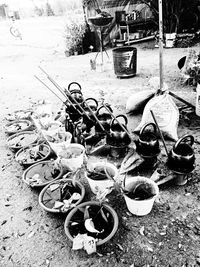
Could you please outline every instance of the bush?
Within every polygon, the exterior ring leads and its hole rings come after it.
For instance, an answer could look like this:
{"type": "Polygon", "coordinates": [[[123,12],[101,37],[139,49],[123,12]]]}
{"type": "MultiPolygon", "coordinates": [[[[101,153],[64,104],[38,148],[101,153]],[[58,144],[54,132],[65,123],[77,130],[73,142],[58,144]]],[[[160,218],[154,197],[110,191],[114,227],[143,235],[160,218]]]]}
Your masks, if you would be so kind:
{"type": "Polygon", "coordinates": [[[82,43],[84,35],[86,31],[86,24],[83,18],[81,21],[80,17],[71,17],[68,21],[66,26],[65,29],[65,42],[66,50],[73,54],[74,51],[78,51],[80,53],[82,50],[82,43]]]}

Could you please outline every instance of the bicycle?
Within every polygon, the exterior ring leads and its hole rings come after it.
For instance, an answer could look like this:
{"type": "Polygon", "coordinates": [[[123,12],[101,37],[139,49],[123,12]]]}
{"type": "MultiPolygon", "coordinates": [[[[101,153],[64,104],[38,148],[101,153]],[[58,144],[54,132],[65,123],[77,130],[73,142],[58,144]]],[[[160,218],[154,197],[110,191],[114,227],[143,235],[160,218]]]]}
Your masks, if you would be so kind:
{"type": "Polygon", "coordinates": [[[17,27],[15,23],[15,18],[16,17],[12,16],[10,17],[12,21],[12,25],[11,25],[9,30],[10,30],[11,35],[15,37],[16,38],[20,38],[18,39],[22,40],[22,35],[17,27]]]}

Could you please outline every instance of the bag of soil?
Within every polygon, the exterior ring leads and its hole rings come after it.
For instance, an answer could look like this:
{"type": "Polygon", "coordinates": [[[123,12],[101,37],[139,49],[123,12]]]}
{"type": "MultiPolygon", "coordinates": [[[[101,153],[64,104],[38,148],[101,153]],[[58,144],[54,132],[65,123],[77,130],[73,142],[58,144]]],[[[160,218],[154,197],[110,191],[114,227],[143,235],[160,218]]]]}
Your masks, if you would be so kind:
{"type": "Polygon", "coordinates": [[[155,92],[151,90],[143,90],[145,91],[137,92],[129,97],[126,104],[126,113],[129,114],[143,110],[147,102],[153,97],[155,92]]]}
{"type": "Polygon", "coordinates": [[[165,93],[161,95],[157,95],[150,100],[145,106],[141,122],[138,126],[134,131],[135,132],[139,132],[144,125],[150,122],[154,122],[153,118],[150,111],[152,110],[154,114],[157,121],[158,125],[164,136],[170,138],[168,139],[176,140],[178,139],[177,130],[179,119],[179,111],[171,96],[170,96],[168,92],[165,92],[165,93]]]}
{"type": "MultiPolygon", "coordinates": [[[[138,88],[138,92],[135,93],[128,98],[126,105],[126,112],[127,114],[136,113],[143,110],[148,101],[153,97],[155,93],[159,90],[160,86],[160,78],[158,77],[151,77],[148,82],[149,83],[145,86],[146,88],[146,89],[141,91],[141,88],[138,88]]],[[[163,84],[163,89],[161,90],[165,91],[168,90],[168,87],[166,83],[163,84]]]]}

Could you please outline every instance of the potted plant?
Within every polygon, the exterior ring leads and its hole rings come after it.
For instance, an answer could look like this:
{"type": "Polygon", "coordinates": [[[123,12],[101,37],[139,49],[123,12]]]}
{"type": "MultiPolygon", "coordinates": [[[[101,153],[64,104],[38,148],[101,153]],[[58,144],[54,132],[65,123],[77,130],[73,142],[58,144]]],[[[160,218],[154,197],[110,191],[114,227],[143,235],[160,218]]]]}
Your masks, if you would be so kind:
{"type": "Polygon", "coordinates": [[[36,163],[25,170],[22,176],[22,180],[27,184],[32,187],[39,188],[43,187],[47,185],[53,181],[57,180],[61,178],[64,172],[62,166],[55,160],[47,160],[45,161],[44,161],[36,163]]]}
{"type": "Polygon", "coordinates": [[[51,152],[51,151],[50,147],[46,144],[42,143],[43,144],[32,144],[28,146],[22,148],[17,152],[15,157],[18,162],[25,167],[32,165],[43,160],[45,160],[50,156],[51,152]]]}
{"type": "Polygon", "coordinates": [[[21,120],[23,119],[19,120],[18,120],[10,122],[5,125],[5,132],[9,135],[15,134],[23,131],[27,131],[31,129],[32,125],[32,122],[29,120],[25,119],[21,120]]]}
{"type": "Polygon", "coordinates": [[[140,176],[135,176],[137,177],[131,177],[126,183],[124,182],[123,192],[124,198],[125,199],[128,210],[133,214],[139,216],[143,216],[148,214],[151,212],[154,202],[157,197],[159,193],[159,189],[156,183],[149,178],[144,177],[140,176]]]}
{"type": "Polygon", "coordinates": [[[39,134],[34,131],[24,131],[11,135],[7,140],[7,144],[9,148],[15,152],[23,147],[24,147],[37,142],[39,138],[39,134]]]}
{"type": "Polygon", "coordinates": [[[99,162],[91,164],[91,165],[86,172],[86,178],[90,186],[91,190],[94,194],[97,194],[100,190],[100,192],[104,192],[106,188],[108,188],[113,187],[114,183],[114,182],[117,178],[118,174],[118,171],[116,167],[111,163],[99,162]]]}
{"type": "Polygon", "coordinates": [[[83,185],[78,181],[75,179],[77,173],[68,173],[63,179],[54,181],[49,184],[43,188],[39,195],[39,203],[40,205],[45,211],[53,213],[66,213],[71,209],[81,203],[84,198],[85,194],[85,189],[83,185]]]}
{"type": "Polygon", "coordinates": [[[79,249],[85,249],[89,255],[90,254],[96,252],[96,247],[104,244],[110,240],[115,234],[117,232],[119,221],[118,217],[114,209],[109,205],[101,202],[93,201],[89,201],[81,204],[72,209],[67,216],[65,222],[64,226],[65,232],[67,236],[73,243],[72,249],[76,250],[79,249]]]}

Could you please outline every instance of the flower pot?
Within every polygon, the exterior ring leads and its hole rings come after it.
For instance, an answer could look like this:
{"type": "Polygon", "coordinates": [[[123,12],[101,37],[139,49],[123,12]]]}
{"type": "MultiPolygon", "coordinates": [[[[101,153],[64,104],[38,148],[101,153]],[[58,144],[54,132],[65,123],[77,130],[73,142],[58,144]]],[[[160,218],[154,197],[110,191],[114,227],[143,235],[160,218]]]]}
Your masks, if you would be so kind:
{"type": "Polygon", "coordinates": [[[113,180],[116,180],[118,175],[118,171],[116,167],[113,164],[109,163],[100,162],[92,164],[92,169],[90,173],[87,173],[86,177],[89,184],[92,192],[95,194],[99,193],[97,192],[102,192],[107,188],[111,187],[114,185],[114,181],[113,180]],[[114,179],[112,180],[107,178],[107,177],[104,171],[105,166],[109,175],[114,179]],[[100,174],[100,175],[98,174],[99,172],[100,174]]]}
{"type": "Polygon", "coordinates": [[[112,207],[107,204],[101,204],[98,202],[93,201],[89,201],[81,204],[72,209],[67,216],[65,222],[64,226],[65,232],[68,238],[73,241],[75,237],[79,234],[86,234],[89,236],[96,237],[97,241],[96,245],[99,246],[104,244],[110,240],[114,236],[117,231],[119,222],[118,217],[115,211],[112,207]],[[90,218],[93,220],[94,226],[100,233],[93,233],[85,228],[85,221],[86,209],[87,209],[90,218]]]}
{"type": "Polygon", "coordinates": [[[63,133],[58,132],[53,134],[48,135],[46,134],[44,135],[51,148],[55,153],[58,157],[63,151],[65,151],[71,142],[72,136],[73,135],[69,132],[61,132],[63,133]],[[62,138],[58,138],[59,135],[62,138]]]}
{"type": "Polygon", "coordinates": [[[30,145],[22,148],[16,153],[15,158],[19,163],[25,167],[27,167],[47,159],[50,155],[51,154],[51,150],[49,146],[45,144],[32,144],[30,145]]]}
{"type": "Polygon", "coordinates": [[[7,140],[7,144],[9,148],[15,152],[20,149],[34,143],[38,140],[39,137],[37,133],[29,131],[22,131],[24,132],[17,133],[13,135],[10,136],[7,140]]]}
{"type": "MultiPolygon", "coordinates": [[[[145,199],[134,198],[130,197],[130,194],[124,194],[124,199],[125,199],[128,210],[133,214],[139,216],[143,216],[149,214],[151,211],[155,200],[159,193],[159,189],[156,183],[148,178],[139,176],[138,176],[128,179],[125,186],[125,191],[131,193],[136,192],[136,188],[140,188],[138,186],[142,184],[144,184],[148,189],[150,196],[151,197],[144,197],[145,199]]],[[[142,192],[141,195],[142,197],[142,192]]]]}
{"type": "Polygon", "coordinates": [[[54,181],[49,184],[43,188],[39,195],[39,203],[40,205],[45,211],[53,213],[65,213],[67,212],[74,207],[81,203],[81,202],[84,198],[85,194],[85,189],[83,185],[78,181],[75,182],[75,186],[73,185],[72,180],[73,179],[63,179],[55,181],[54,181]],[[79,197],[77,197],[72,199],[73,194],[77,196],[79,197]]]}
{"type": "Polygon", "coordinates": [[[9,114],[6,116],[6,120],[11,121],[19,120],[24,119],[30,119],[30,118],[32,111],[28,110],[19,110],[15,111],[13,114],[9,114]]]}
{"type": "Polygon", "coordinates": [[[63,126],[64,129],[64,125],[59,121],[49,120],[51,121],[48,121],[45,125],[41,125],[41,131],[44,136],[49,136],[47,135],[51,136],[55,135],[63,126]]]}
{"type": "Polygon", "coordinates": [[[63,167],[68,169],[72,171],[74,171],[81,167],[83,164],[85,152],[85,150],[84,146],[75,143],[71,143],[61,151],[60,151],[58,155],[60,159],[60,161],[63,167]]]}
{"type": "Polygon", "coordinates": [[[18,121],[13,121],[6,124],[5,127],[5,133],[9,135],[15,134],[23,131],[29,131],[32,126],[32,122],[28,120],[16,120],[18,121]]]}
{"type": "Polygon", "coordinates": [[[63,173],[63,169],[61,165],[59,165],[53,160],[46,160],[48,161],[44,161],[36,163],[25,170],[22,176],[22,180],[28,185],[32,187],[39,188],[43,187],[52,182],[53,181],[57,180],[62,177],[63,173]]]}

